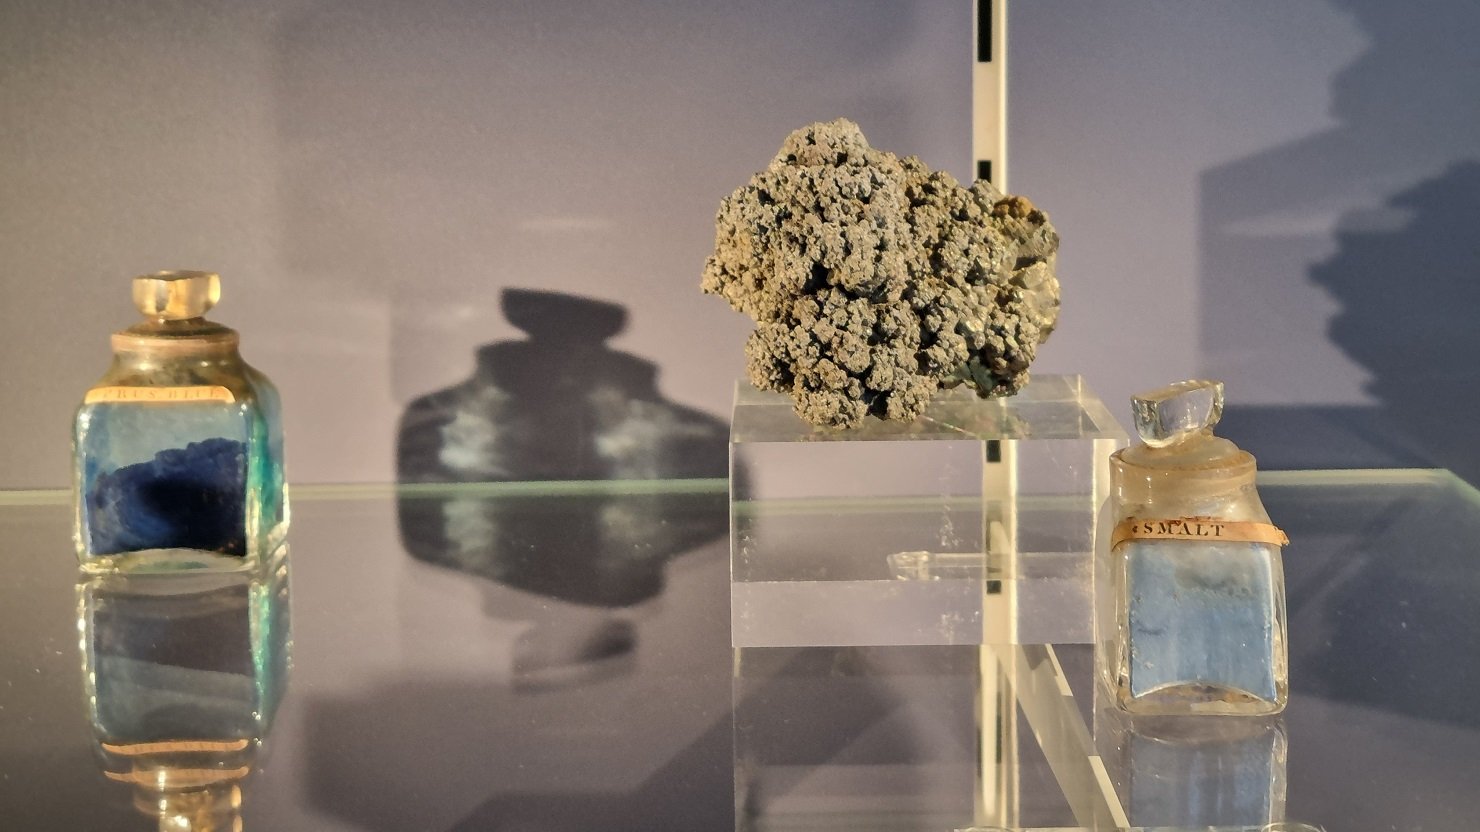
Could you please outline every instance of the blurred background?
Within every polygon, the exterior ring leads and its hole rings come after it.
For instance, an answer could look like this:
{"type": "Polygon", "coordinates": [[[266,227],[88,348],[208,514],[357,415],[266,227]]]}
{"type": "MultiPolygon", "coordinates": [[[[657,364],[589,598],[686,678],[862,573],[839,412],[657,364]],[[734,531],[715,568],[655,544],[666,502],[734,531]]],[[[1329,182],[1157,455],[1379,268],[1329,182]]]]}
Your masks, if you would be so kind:
{"type": "MultiPolygon", "coordinates": [[[[0,488],[65,486],[71,408],[108,363],[107,334],[132,322],[126,279],[159,268],[219,270],[226,284],[217,318],[242,330],[246,357],[278,382],[286,401],[290,477],[301,482],[632,475],[629,468],[539,470],[501,464],[486,432],[510,378],[487,370],[531,341],[540,372],[579,386],[595,374],[584,355],[624,370],[613,395],[626,410],[540,401],[517,419],[555,420],[569,436],[687,433],[719,448],[749,321],[697,290],[719,200],[766,163],[791,128],[840,115],[858,120],[874,144],[970,176],[971,4],[957,0],[663,1],[286,0],[108,3],[97,0],[0,1],[0,341],[6,359],[0,395],[0,488]],[[540,290],[536,329],[510,315],[508,290],[540,290]]],[[[1012,4],[1009,29],[1009,185],[1048,210],[1062,234],[1063,322],[1035,365],[1040,372],[1082,372],[1122,419],[1130,392],[1178,378],[1213,374],[1229,383],[1229,431],[1271,467],[1445,465],[1474,480],[1475,328],[1480,110],[1480,8],[1458,0],[1253,0],[1236,4],[1066,0],[1012,4]]]]}

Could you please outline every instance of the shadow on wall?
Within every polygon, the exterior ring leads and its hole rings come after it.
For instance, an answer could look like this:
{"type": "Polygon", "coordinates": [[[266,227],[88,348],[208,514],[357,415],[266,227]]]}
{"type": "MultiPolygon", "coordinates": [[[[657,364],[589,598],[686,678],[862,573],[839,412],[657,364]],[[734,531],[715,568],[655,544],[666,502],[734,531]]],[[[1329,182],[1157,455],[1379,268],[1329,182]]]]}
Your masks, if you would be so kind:
{"type": "MultiPolygon", "coordinates": [[[[449,381],[446,360],[503,331],[486,286],[515,286],[535,275],[541,288],[614,299],[663,326],[644,326],[634,338],[643,354],[657,357],[672,388],[715,413],[729,405],[729,373],[711,374],[713,366],[733,368],[748,326],[696,289],[702,264],[714,240],[713,216],[719,200],[766,161],[789,130],[813,120],[846,114],[865,123],[880,146],[910,147],[930,159],[964,159],[970,117],[959,105],[969,89],[967,7],[914,0],[746,0],[729,3],[555,0],[432,0],[411,4],[386,0],[317,0],[284,17],[278,33],[277,102],[283,266],[341,321],[348,309],[363,315],[363,326],[332,333],[356,358],[388,352],[390,394],[402,402],[449,381]],[[927,36],[955,24],[962,36],[948,50],[927,36]],[[951,65],[961,73],[934,77],[951,65]]],[[[346,385],[345,396],[373,385],[346,385]]]]}
{"type": "Polygon", "coordinates": [[[1474,356],[1480,355],[1480,329],[1473,325],[1477,255],[1472,233],[1477,211],[1473,137],[1480,124],[1480,61],[1473,47],[1473,32],[1480,30],[1480,6],[1456,1],[1418,10],[1377,0],[1336,0],[1372,41],[1366,52],[1332,79],[1332,111],[1338,126],[1207,171],[1201,181],[1204,372],[1229,380],[1235,400],[1225,418],[1226,432],[1271,468],[1444,466],[1476,483],[1480,440],[1465,425],[1476,401],[1474,356]],[[1239,406],[1239,389],[1247,400],[1304,404],[1239,406]]]}
{"type": "Polygon", "coordinates": [[[397,457],[398,479],[403,482],[456,482],[662,479],[724,477],[727,471],[727,425],[716,418],[665,400],[656,388],[658,369],[654,363],[611,349],[605,342],[625,329],[627,313],[622,306],[556,292],[506,288],[500,301],[505,318],[528,336],[525,340],[495,342],[479,348],[474,376],[458,385],[418,398],[408,406],[400,425],[397,457]]]}
{"type": "Polygon", "coordinates": [[[1369,371],[1374,379],[1369,385],[1399,443],[1410,443],[1438,466],[1448,468],[1472,484],[1480,483],[1480,436],[1473,427],[1474,415],[1480,411],[1480,245],[1480,162],[1468,161],[1391,198],[1384,208],[1402,213],[1401,226],[1384,228],[1384,212],[1354,213],[1344,220],[1337,236],[1340,247],[1335,255],[1310,269],[1312,278],[1342,303],[1330,329],[1331,340],[1369,371]]]}
{"type": "Polygon", "coordinates": [[[728,425],[713,417],[664,399],[656,387],[656,365],[605,345],[625,327],[626,311],[618,305],[552,292],[510,289],[501,295],[505,317],[530,337],[484,345],[471,379],[412,401],[400,421],[397,456],[398,480],[404,483],[521,482],[520,491],[489,495],[434,492],[401,496],[397,514],[404,547],[418,559],[488,579],[536,597],[528,610],[536,625],[516,656],[515,679],[537,684],[546,671],[567,679],[574,665],[602,666],[633,651],[631,625],[623,618],[593,612],[634,606],[659,595],[668,560],[726,533],[728,517],[723,489],[693,487],[674,480],[724,478],[727,473],[728,425]],[[572,606],[554,608],[538,599],[553,599],[572,606]]]}
{"type": "Polygon", "coordinates": [[[1374,406],[1230,407],[1226,420],[1230,436],[1242,435],[1267,467],[1306,468],[1341,467],[1445,467],[1473,484],[1480,483],[1480,436],[1472,429],[1472,415],[1480,410],[1480,327],[1475,324],[1480,304],[1480,244],[1473,231],[1480,226],[1480,161],[1458,163],[1441,175],[1396,194],[1379,209],[1354,211],[1343,218],[1337,232],[1338,252],[1309,268],[1311,279],[1341,303],[1329,329],[1330,340],[1371,374],[1368,390],[1379,402],[1374,406]]]}

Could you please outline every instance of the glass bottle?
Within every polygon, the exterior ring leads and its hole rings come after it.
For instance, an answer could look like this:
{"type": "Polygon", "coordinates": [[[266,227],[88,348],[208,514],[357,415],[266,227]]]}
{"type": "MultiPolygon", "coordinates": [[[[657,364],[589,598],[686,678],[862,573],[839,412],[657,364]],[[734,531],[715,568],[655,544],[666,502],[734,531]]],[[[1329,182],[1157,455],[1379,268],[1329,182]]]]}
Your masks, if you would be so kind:
{"type": "Polygon", "coordinates": [[[1111,494],[1103,511],[1096,561],[1096,658],[1100,676],[1117,707],[1138,714],[1273,714],[1283,710],[1288,696],[1284,588],[1280,548],[1286,541],[1283,533],[1272,525],[1256,490],[1254,457],[1211,431],[1223,412],[1223,385],[1216,381],[1187,381],[1135,397],[1136,427],[1144,442],[1111,455],[1111,494]]]}
{"type": "Polygon", "coordinates": [[[203,318],[220,298],[220,278],[208,272],[174,271],[135,277],[132,300],[147,320],[112,335],[113,362],[101,380],[88,391],[76,415],[74,427],[75,545],[85,570],[173,569],[222,565],[247,566],[269,558],[280,548],[287,526],[287,498],[283,475],[280,406],[277,392],[267,378],[241,360],[238,332],[203,318]]]}

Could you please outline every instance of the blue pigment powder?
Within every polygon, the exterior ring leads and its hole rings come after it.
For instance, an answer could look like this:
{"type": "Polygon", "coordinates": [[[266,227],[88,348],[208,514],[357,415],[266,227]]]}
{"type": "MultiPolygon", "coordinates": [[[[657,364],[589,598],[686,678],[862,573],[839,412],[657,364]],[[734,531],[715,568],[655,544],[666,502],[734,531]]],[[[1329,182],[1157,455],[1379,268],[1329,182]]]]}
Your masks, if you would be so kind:
{"type": "Polygon", "coordinates": [[[98,555],[168,548],[189,548],[242,556],[246,553],[246,446],[238,440],[214,438],[159,452],[153,459],[95,475],[86,497],[91,550],[98,555]]]}
{"type": "Polygon", "coordinates": [[[1277,697],[1274,666],[1274,575],[1267,544],[1247,543],[1186,543],[1179,541],[1134,541],[1124,544],[1127,564],[1130,690],[1137,697],[1173,685],[1207,686],[1237,691],[1271,702],[1277,697]]]}

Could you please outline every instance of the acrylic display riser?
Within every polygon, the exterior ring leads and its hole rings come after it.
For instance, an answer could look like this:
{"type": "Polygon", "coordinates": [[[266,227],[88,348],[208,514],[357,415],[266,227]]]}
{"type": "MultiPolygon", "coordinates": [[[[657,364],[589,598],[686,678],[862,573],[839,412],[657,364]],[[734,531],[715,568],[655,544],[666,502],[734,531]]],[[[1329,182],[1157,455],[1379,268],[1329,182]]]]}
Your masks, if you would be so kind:
{"type": "Polygon", "coordinates": [[[1079,376],[1041,375],[1016,396],[983,400],[964,387],[939,392],[921,418],[906,424],[871,420],[850,432],[812,427],[795,415],[789,398],[738,383],[731,432],[731,543],[732,643],[736,648],[755,647],[1087,643],[1091,637],[1091,563],[1098,509],[1108,491],[1108,455],[1126,444],[1126,434],[1079,376]]]}

